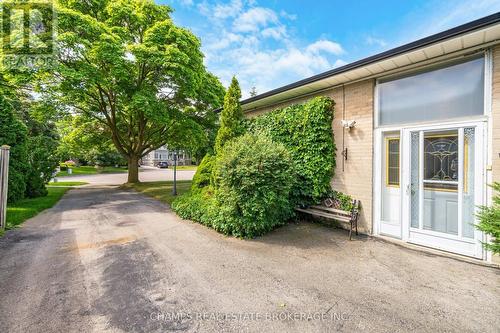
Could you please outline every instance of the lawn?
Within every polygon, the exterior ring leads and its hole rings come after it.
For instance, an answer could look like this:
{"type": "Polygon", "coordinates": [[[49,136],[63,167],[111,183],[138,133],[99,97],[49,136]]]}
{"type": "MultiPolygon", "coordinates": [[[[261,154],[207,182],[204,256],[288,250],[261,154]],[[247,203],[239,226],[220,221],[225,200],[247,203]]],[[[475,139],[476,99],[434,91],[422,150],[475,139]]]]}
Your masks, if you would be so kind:
{"type": "MultiPolygon", "coordinates": [[[[144,194],[166,203],[171,204],[176,197],[172,195],[173,183],[172,181],[160,181],[156,182],[145,182],[134,184],[126,184],[121,187],[126,188],[132,188],[139,192],[144,193],[144,194]]],[[[177,182],[177,191],[178,195],[182,194],[188,191],[191,187],[191,180],[182,180],[177,182]]]]}
{"type": "MultiPolygon", "coordinates": [[[[98,169],[93,166],[80,166],[78,167],[73,167],[72,170],[72,175],[84,175],[88,174],[107,173],[120,173],[127,172],[127,168],[125,167],[106,167],[100,168],[98,169]]],[[[70,175],[65,171],[59,171],[61,172],[57,173],[56,177],[66,176],[70,175]]]]}
{"type": "MultiPolygon", "coordinates": [[[[196,165],[188,165],[186,166],[177,166],[177,170],[191,170],[196,171],[198,166],[196,165]]],[[[169,168],[173,170],[173,166],[169,166],[169,168]]]]}
{"type": "Polygon", "coordinates": [[[7,222],[6,229],[11,229],[44,210],[49,208],[55,205],[69,188],[70,187],[48,187],[48,196],[33,198],[27,198],[7,205],[7,222]]]}
{"type": "Polygon", "coordinates": [[[69,187],[83,185],[89,184],[87,182],[71,181],[63,181],[61,182],[50,182],[49,181],[48,186],[59,187],[69,187]]]}

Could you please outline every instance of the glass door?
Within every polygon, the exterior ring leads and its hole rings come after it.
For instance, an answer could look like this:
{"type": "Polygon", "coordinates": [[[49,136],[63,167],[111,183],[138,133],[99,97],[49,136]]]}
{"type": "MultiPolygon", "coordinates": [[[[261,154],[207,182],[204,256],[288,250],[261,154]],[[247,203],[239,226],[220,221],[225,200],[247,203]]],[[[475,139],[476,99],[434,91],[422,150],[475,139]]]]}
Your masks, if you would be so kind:
{"type": "Polygon", "coordinates": [[[482,162],[482,129],[481,124],[470,126],[454,128],[409,130],[409,172],[407,184],[407,193],[409,197],[409,241],[420,244],[466,255],[477,257],[482,257],[480,242],[481,234],[474,228],[476,207],[482,203],[482,170],[480,166],[482,162]]]}

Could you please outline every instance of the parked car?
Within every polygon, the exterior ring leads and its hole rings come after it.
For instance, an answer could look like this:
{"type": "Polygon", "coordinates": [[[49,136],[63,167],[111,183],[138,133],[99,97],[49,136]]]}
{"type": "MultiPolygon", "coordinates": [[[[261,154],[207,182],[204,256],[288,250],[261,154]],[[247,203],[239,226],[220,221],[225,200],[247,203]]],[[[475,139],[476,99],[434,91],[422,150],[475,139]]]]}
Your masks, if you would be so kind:
{"type": "Polygon", "coordinates": [[[160,162],[158,162],[157,167],[160,168],[167,168],[169,167],[168,162],[164,161],[160,162]]]}

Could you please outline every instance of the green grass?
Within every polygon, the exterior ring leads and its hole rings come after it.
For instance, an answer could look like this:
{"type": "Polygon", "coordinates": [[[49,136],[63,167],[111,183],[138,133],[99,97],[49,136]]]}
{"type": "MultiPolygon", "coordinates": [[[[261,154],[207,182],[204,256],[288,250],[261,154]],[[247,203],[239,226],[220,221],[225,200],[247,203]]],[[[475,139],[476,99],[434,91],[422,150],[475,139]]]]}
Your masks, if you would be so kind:
{"type": "MultiPolygon", "coordinates": [[[[172,181],[160,181],[156,182],[145,182],[134,184],[126,184],[121,187],[126,188],[132,188],[139,192],[143,193],[158,200],[166,203],[171,204],[176,197],[172,195],[173,183],[172,181]]],[[[178,196],[188,191],[191,187],[191,180],[182,180],[177,182],[177,190],[178,196]]]]}
{"type": "MultiPolygon", "coordinates": [[[[72,175],[86,175],[90,174],[107,173],[120,173],[127,172],[127,168],[125,167],[106,167],[100,168],[98,169],[93,166],[81,166],[79,167],[73,167],[72,170],[72,175]]],[[[59,171],[61,172],[57,173],[56,177],[66,176],[70,175],[65,171],[59,171]]]]}
{"type": "Polygon", "coordinates": [[[48,186],[61,187],[67,187],[83,185],[89,184],[87,182],[71,181],[63,181],[61,182],[50,182],[47,184],[48,186]]]}
{"type": "Polygon", "coordinates": [[[55,205],[69,188],[70,187],[52,187],[48,189],[48,195],[43,197],[31,198],[27,198],[7,205],[7,211],[6,216],[7,218],[6,229],[11,229],[22,223],[26,220],[36,215],[42,211],[55,205]]]}
{"type": "MultiPolygon", "coordinates": [[[[191,170],[196,171],[198,166],[196,165],[188,165],[186,166],[177,166],[177,170],[191,170]]],[[[173,170],[173,166],[169,166],[169,168],[173,170]]]]}

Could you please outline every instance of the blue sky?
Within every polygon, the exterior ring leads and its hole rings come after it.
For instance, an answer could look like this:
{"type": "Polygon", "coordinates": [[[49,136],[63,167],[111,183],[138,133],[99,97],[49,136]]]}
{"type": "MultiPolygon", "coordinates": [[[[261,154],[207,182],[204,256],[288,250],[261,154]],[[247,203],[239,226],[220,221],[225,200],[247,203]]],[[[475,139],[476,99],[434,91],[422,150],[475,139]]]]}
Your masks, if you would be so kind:
{"type": "Polygon", "coordinates": [[[258,94],[307,77],[461,24],[500,11],[500,0],[451,0],[375,1],[267,0],[155,0],[159,3],[169,4],[174,10],[173,17],[175,23],[189,29],[201,39],[207,68],[221,79],[226,87],[234,74],[241,83],[243,97],[248,97],[251,87],[255,86],[258,94]]]}

